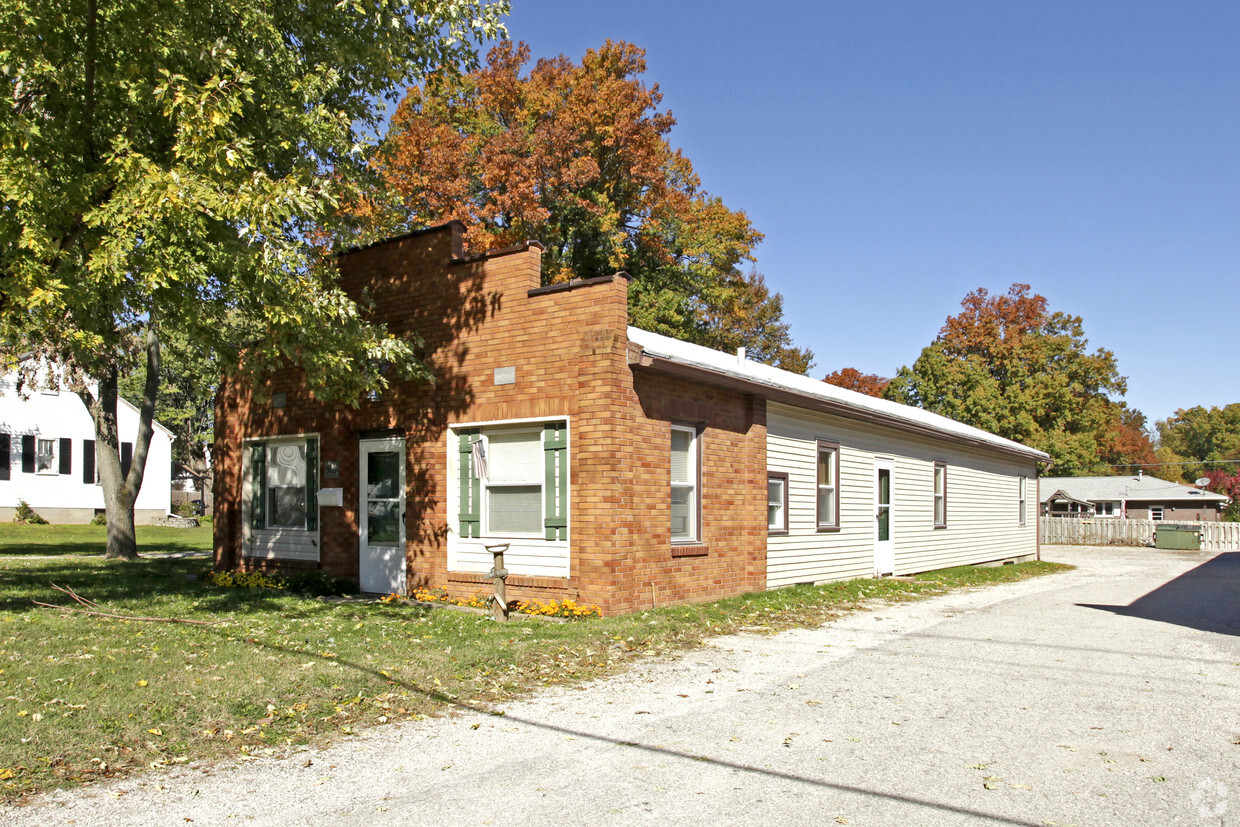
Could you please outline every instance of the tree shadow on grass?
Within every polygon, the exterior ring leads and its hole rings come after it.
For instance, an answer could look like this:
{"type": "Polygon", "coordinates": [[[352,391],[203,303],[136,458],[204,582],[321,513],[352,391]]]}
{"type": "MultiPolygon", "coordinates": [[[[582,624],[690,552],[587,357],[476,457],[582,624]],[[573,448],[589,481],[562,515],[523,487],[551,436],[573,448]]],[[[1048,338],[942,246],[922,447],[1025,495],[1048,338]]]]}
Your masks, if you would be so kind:
{"type": "Polygon", "coordinates": [[[315,607],[328,608],[331,603],[278,590],[258,588],[222,588],[205,581],[211,564],[210,558],[150,556],[134,561],[107,561],[99,557],[59,557],[42,560],[27,559],[0,563],[0,612],[19,613],[50,610],[34,606],[32,600],[58,605],[78,607],[72,599],[52,587],[69,588],[84,598],[100,603],[102,611],[149,616],[165,616],[164,611],[181,612],[191,619],[211,620],[213,615],[230,614],[287,613],[293,605],[297,611],[312,615],[317,611],[315,607]],[[182,605],[193,603],[192,612],[182,605]]]}

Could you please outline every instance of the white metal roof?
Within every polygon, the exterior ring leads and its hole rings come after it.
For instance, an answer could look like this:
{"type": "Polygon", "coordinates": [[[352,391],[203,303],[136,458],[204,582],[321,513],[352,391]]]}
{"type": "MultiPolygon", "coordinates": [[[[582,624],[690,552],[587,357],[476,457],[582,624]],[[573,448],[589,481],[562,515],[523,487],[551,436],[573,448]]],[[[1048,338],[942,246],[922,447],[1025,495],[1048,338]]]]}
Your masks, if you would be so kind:
{"type": "Polygon", "coordinates": [[[1049,461],[1049,455],[1041,451],[922,409],[870,396],[731,354],[692,344],[630,326],[628,330],[629,341],[639,346],[646,355],[762,386],[801,398],[808,402],[825,402],[837,407],[853,410],[860,416],[887,420],[939,433],[948,437],[989,445],[1007,452],[1021,454],[1037,460],[1049,461]]]}
{"type": "Polygon", "coordinates": [[[1130,500],[1149,501],[1161,501],[1227,502],[1229,498],[1223,495],[1164,480],[1147,475],[1139,476],[1119,476],[1087,477],[1041,477],[1041,491],[1046,492],[1043,503],[1052,498],[1055,493],[1060,492],[1074,499],[1088,502],[1130,500]]]}

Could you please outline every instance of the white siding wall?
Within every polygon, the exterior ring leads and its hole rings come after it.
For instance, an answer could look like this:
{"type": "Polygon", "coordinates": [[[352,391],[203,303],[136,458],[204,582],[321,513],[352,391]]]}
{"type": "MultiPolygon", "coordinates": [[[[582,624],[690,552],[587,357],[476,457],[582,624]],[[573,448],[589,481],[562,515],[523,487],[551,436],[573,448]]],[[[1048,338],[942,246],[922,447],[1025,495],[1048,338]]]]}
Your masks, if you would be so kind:
{"type": "MultiPolygon", "coordinates": [[[[10,481],[0,481],[0,507],[16,507],[19,499],[24,500],[36,511],[48,509],[80,511],[82,521],[89,520],[95,510],[104,508],[102,486],[83,482],[83,441],[95,439],[94,424],[84,404],[76,394],[66,391],[53,394],[32,390],[24,400],[17,394],[15,374],[0,376],[0,431],[10,434],[10,481]],[[22,435],[34,435],[38,438],[58,440],[62,438],[72,439],[71,459],[72,469],[68,475],[27,474],[22,472],[22,435]]],[[[136,511],[151,511],[166,514],[171,508],[171,438],[161,425],[154,431],[145,469],[144,480],[135,505],[136,511]]],[[[121,399],[118,403],[118,425],[122,441],[136,440],[139,416],[135,408],[121,399]]]]}
{"type": "Polygon", "coordinates": [[[875,459],[880,457],[894,460],[892,523],[896,574],[906,574],[965,564],[983,563],[1037,552],[1036,463],[991,455],[948,443],[772,402],[768,404],[768,470],[789,474],[789,534],[769,536],[767,547],[768,587],[874,575],[875,459]],[[816,439],[840,443],[840,529],[829,533],[816,530],[816,439]],[[933,527],[933,468],[935,460],[947,462],[946,529],[933,527]],[[1021,474],[1029,478],[1026,526],[1018,525],[1019,481],[1021,474]]]}

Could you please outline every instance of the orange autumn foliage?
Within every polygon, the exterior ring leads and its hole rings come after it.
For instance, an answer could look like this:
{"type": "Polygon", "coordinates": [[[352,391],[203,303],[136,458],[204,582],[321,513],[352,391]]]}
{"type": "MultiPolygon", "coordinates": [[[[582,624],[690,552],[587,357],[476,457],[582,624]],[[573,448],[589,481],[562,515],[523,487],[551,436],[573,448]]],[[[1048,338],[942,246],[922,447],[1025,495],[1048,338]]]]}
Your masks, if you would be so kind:
{"type": "Polygon", "coordinates": [[[847,367],[824,376],[823,381],[836,386],[860,392],[870,396],[881,398],[891,380],[874,374],[864,374],[855,368],[847,367]]]}
{"type": "Polygon", "coordinates": [[[543,243],[543,282],[552,283],[625,271],[631,275],[630,312],[633,325],[702,344],[729,349],[737,339],[758,359],[799,371],[808,369],[811,354],[792,346],[779,294],[770,292],[759,275],[741,271],[762,236],[744,214],[704,191],[689,159],[667,141],[675,117],[659,108],[662,98],[657,86],[644,83],[645,53],[633,44],[609,41],[587,52],[579,64],[563,56],[533,62],[526,44],[501,43],[490,52],[486,65],[470,73],[439,72],[409,90],[392,117],[390,130],[372,163],[382,183],[370,199],[349,207],[373,238],[457,219],[465,225],[467,246],[473,253],[534,239],[543,243]]]}

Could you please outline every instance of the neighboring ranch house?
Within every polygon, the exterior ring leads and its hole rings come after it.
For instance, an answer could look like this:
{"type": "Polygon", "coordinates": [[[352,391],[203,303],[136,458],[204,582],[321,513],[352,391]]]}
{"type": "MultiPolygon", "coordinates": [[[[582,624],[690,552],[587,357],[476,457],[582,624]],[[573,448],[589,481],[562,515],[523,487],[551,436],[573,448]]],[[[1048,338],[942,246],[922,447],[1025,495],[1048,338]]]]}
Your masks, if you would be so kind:
{"type": "Polygon", "coordinates": [[[1054,517],[1084,517],[1145,519],[1157,521],[1218,521],[1229,500],[1227,496],[1145,475],[1140,470],[1136,476],[1072,477],[1044,477],[1041,481],[1042,500],[1041,514],[1054,517]]]}
{"type": "Polygon", "coordinates": [[[462,255],[462,226],[455,222],[345,253],[338,259],[343,285],[352,296],[368,295],[374,320],[426,340],[422,352],[437,376],[433,386],[393,381],[387,392],[351,407],[318,402],[291,369],[256,390],[227,378],[218,399],[214,460],[216,565],[225,568],[322,569],[359,580],[365,591],[405,593],[426,584],[463,596],[488,589],[493,548],[504,548],[510,597],[585,600],[611,614],[792,584],[923,571],[952,565],[1032,558],[1037,554],[1037,472],[1048,455],[945,418],[628,326],[626,274],[539,286],[541,246],[535,242],[475,256],[462,255]]]}
{"type": "MultiPolygon", "coordinates": [[[[0,375],[0,521],[11,522],[20,499],[29,504],[38,514],[51,523],[88,523],[105,508],[96,468],[94,423],[84,403],[74,392],[24,388],[24,400],[18,390],[16,372],[0,375]]],[[[145,469],[144,480],[135,505],[135,521],[142,525],[167,518],[171,499],[171,432],[156,421],[145,469]]],[[[123,467],[128,470],[139,421],[138,409],[118,397],[117,414],[123,467]]]]}

